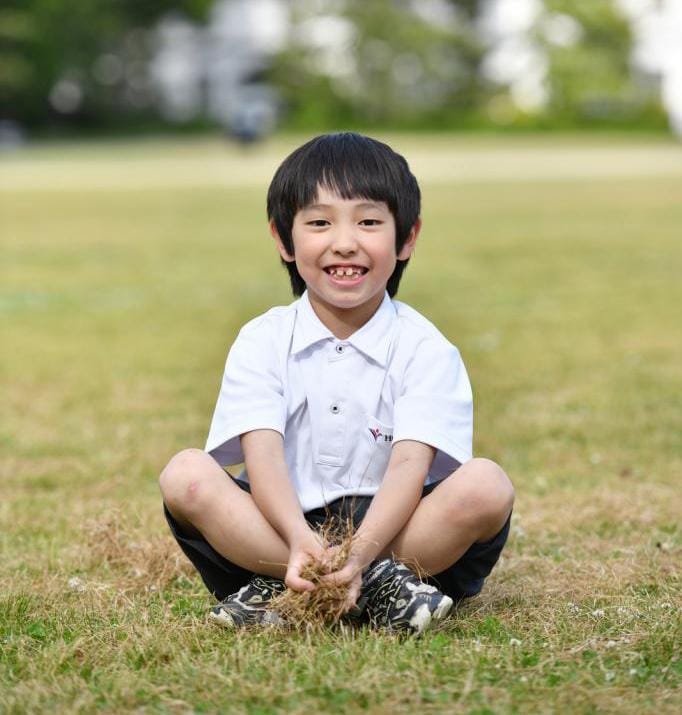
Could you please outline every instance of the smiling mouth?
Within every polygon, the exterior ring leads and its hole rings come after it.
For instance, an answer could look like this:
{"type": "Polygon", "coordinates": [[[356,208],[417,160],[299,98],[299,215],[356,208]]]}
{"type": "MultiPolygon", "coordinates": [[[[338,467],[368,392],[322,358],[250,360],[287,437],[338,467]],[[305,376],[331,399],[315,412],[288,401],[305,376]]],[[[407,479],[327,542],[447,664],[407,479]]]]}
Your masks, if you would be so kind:
{"type": "Polygon", "coordinates": [[[368,270],[367,268],[358,266],[329,266],[324,269],[327,274],[338,279],[355,279],[365,274],[368,270]]]}

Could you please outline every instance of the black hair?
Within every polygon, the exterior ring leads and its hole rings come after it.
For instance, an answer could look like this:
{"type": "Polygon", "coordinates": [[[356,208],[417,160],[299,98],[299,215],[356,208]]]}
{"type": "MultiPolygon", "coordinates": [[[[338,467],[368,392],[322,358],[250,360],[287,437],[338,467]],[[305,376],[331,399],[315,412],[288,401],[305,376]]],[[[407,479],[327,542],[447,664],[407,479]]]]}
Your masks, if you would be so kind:
{"type": "MultiPolygon", "coordinates": [[[[296,213],[315,200],[319,187],[323,187],[346,199],[362,198],[386,203],[395,220],[396,232],[396,253],[402,249],[420,215],[420,192],[418,184],[405,159],[384,143],[357,133],[345,132],[318,136],[297,149],[284,160],[275,173],[269,188],[267,198],[268,219],[273,221],[283,244],[289,254],[294,255],[292,228],[296,213]]],[[[282,260],[289,273],[293,294],[299,297],[307,287],[294,263],[282,260]]],[[[387,290],[391,298],[396,294],[401,277],[408,260],[398,260],[393,273],[387,283],[387,290]]]]}

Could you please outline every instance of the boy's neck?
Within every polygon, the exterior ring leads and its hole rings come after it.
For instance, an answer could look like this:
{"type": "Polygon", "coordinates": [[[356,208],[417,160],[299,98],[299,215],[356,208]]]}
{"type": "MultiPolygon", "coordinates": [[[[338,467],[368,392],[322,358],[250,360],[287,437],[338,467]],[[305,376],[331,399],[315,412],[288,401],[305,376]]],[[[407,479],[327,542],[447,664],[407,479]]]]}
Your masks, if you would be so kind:
{"type": "Polygon", "coordinates": [[[310,304],[318,318],[338,340],[345,340],[365,325],[374,315],[383,301],[384,294],[379,295],[376,299],[359,307],[346,309],[330,305],[320,300],[309,292],[308,296],[310,304]]]}

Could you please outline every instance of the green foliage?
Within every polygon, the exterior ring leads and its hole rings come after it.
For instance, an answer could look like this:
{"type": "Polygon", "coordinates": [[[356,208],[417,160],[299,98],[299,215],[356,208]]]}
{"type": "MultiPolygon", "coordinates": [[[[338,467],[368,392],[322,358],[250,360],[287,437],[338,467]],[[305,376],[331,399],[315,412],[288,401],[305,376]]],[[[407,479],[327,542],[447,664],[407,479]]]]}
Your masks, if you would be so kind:
{"type": "Polygon", "coordinates": [[[316,130],[344,126],[434,128],[489,127],[502,125],[510,129],[593,126],[646,126],[663,129],[667,124],[654,87],[641,87],[635,84],[629,62],[632,39],[629,25],[611,0],[598,0],[573,3],[566,0],[549,0],[544,4],[533,39],[547,56],[549,71],[546,82],[549,93],[548,106],[528,114],[515,107],[505,87],[495,87],[482,77],[481,64],[489,48],[476,28],[486,3],[475,0],[449,2],[454,12],[452,20],[439,25],[423,18],[412,5],[386,0],[371,3],[351,0],[333,8],[351,31],[352,40],[332,58],[305,38],[305,30],[318,16],[318,9],[305,3],[292,3],[293,41],[274,62],[268,76],[284,97],[287,126],[316,130]],[[548,42],[543,27],[555,18],[572,20],[581,32],[577,43],[548,42]]]}
{"type": "Polygon", "coordinates": [[[479,84],[478,67],[485,51],[474,29],[474,3],[464,3],[466,8],[454,26],[438,26],[423,19],[409,6],[389,0],[368,3],[362,0],[351,0],[338,7],[338,16],[349,36],[346,46],[331,56],[300,35],[300,30],[316,20],[317,13],[302,3],[293,5],[294,40],[274,62],[270,77],[281,92],[287,108],[289,125],[297,127],[326,126],[412,126],[437,123],[444,127],[459,114],[470,116],[483,99],[484,90],[479,84]]]}
{"type": "Polygon", "coordinates": [[[548,42],[540,32],[539,38],[547,53],[549,64],[548,82],[549,100],[546,115],[561,125],[620,125],[653,120],[661,126],[664,118],[655,88],[638,87],[634,82],[630,65],[630,54],[632,43],[632,33],[628,22],[618,9],[613,0],[545,0],[546,12],[573,19],[579,29],[579,36],[576,43],[563,46],[548,42]]]}
{"type": "Polygon", "coordinates": [[[143,83],[149,54],[149,41],[147,30],[152,22],[167,12],[178,12],[199,20],[204,18],[213,0],[154,0],[150,2],[137,2],[133,0],[106,0],[102,3],[85,0],[7,0],[0,9],[0,38],[2,42],[0,54],[0,102],[4,117],[16,118],[30,127],[58,120],[58,116],[49,106],[48,97],[56,82],[65,79],[77,82],[83,94],[83,100],[73,120],[83,124],[115,121],[118,115],[141,113],[139,98],[126,95],[123,80],[124,73],[136,72],[143,83]],[[98,58],[107,52],[118,57],[123,65],[121,78],[105,84],[96,81],[93,71],[98,58]]]}

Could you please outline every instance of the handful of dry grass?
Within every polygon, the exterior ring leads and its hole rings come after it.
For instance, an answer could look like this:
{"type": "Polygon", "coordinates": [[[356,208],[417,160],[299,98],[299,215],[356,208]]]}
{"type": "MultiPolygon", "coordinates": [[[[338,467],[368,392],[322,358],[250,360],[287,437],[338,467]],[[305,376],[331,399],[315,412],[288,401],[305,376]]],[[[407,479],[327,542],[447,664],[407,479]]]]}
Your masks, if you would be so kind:
{"type": "Polygon", "coordinates": [[[352,521],[332,517],[317,530],[324,549],[335,547],[331,560],[325,563],[310,562],[301,570],[301,577],[310,581],[316,586],[313,591],[299,592],[288,589],[272,599],[271,606],[284,620],[287,624],[295,628],[304,628],[308,626],[321,626],[337,623],[346,610],[345,603],[348,591],[347,585],[338,585],[324,581],[324,576],[343,567],[350,554],[354,533],[352,521]]]}

